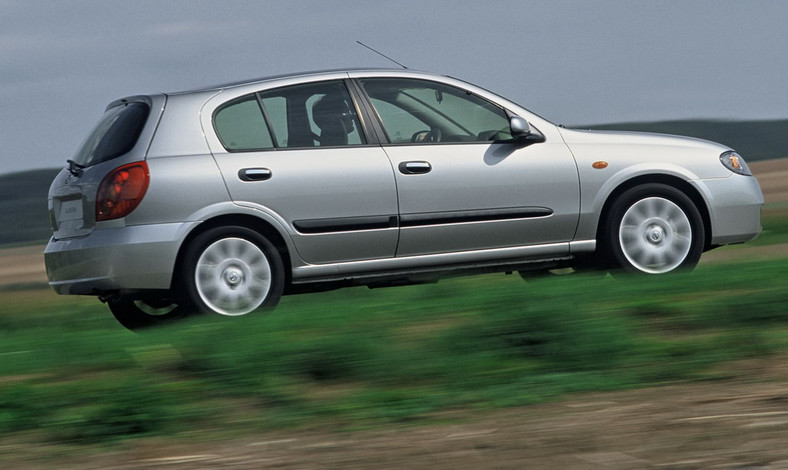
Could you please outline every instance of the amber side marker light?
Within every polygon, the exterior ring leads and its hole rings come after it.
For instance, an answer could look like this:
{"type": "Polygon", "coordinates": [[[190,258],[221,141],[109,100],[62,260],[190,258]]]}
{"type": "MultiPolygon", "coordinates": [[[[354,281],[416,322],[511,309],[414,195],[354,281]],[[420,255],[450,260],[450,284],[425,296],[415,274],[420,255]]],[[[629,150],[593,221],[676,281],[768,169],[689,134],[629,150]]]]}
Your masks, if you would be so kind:
{"type": "Polygon", "coordinates": [[[96,201],[96,221],[110,220],[125,217],[138,206],[146,192],[149,184],[149,170],[146,163],[142,161],[133,163],[116,168],[103,179],[98,189],[96,201]]]}
{"type": "Polygon", "coordinates": [[[608,167],[608,162],[602,161],[597,161],[592,164],[592,166],[593,168],[598,169],[603,169],[607,167],[608,167]]]}

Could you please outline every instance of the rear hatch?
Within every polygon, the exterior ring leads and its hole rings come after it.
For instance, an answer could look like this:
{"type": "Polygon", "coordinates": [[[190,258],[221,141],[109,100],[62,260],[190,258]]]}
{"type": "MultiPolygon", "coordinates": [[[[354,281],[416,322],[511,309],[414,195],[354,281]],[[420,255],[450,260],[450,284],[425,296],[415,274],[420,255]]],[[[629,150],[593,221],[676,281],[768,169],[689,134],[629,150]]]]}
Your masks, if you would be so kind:
{"type": "Polygon", "coordinates": [[[115,101],[107,107],[102,117],[51,185],[49,193],[49,206],[50,222],[56,239],[65,239],[85,236],[91,233],[96,225],[96,193],[103,179],[114,169],[127,163],[144,160],[146,152],[165,104],[166,99],[164,95],[138,96],[115,101]]]}

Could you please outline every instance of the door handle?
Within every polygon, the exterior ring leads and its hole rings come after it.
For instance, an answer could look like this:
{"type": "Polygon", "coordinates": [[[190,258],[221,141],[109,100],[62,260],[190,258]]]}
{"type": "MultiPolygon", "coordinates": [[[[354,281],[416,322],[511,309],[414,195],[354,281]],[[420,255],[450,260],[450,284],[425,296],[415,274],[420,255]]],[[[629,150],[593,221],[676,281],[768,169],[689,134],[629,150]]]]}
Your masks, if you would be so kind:
{"type": "Polygon", "coordinates": [[[272,177],[272,173],[270,169],[266,168],[245,168],[238,171],[238,177],[243,181],[262,181],[270,179],[272,177]]]}
{"type": "Polygon", "coordinates": [[[430,163],[425,161],[408,161],[404,162],[401,162],[398,166],[399,171],[404,174],[422,174],[430,172],[432,168],[430,163]]]}

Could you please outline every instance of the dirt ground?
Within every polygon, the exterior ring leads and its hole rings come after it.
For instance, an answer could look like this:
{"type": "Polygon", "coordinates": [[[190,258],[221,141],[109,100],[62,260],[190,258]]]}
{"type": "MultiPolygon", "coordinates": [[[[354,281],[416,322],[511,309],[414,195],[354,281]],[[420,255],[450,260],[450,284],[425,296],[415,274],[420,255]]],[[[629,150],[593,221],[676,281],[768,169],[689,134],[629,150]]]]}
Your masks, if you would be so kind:
{"type": "Polygon", "coordinates": [[[754,175],[757,177],[763,191],[766,203],[788,202],[788,158],[755,162],[749,164],[754,175]]]}
{"type": "Polygon", "coordinates": [[[353,432],[320,431],[267,433],[229,441],[180,443],[140,440],[127,449],[109,452],[43,456],[40,446],[0,445],[0,458],[3,468],[120,469],[334,469],[427,468],[432,469],[643,469],[654,468],[677,469],[788,469],[788,356],[741,362],[732,366],[730,379],[629,391],[578,395],[559,402],[497,411],[446,416],[456,424],[388,428],[384,430],[353,432]]]}
{"type": "MultiPolygon", "coordinates": [[[[788,469],[788,356],[748,361],[726,366],[727,379],[620,392],[577,395],[556,403],[478,413],[465,411],[445,416],[451,424],[390,428],[383,430],[354,432],[318,431],[286,431],[215,442],[172,442],[160,440],[138,440],[126,448],[112,451],[86,450],[77,455],[64,448],[29,447],[24,443],[0,442],[0,468],[127,469],[317,469],[372,468],[489,469],[555,468],[568,469],[637,469],[654,468],[677,469],[788,469]]],[[[45,282],[41,246],[0,250],[0,285],[45,282]]],[[[788,159],[752,163],[768,203],[788,203],[788,159]]],[[[713,262],[734,257],[769,256],[788,253],[788,246],[776,245],[707,253],[703,262],[713,262]]]]}

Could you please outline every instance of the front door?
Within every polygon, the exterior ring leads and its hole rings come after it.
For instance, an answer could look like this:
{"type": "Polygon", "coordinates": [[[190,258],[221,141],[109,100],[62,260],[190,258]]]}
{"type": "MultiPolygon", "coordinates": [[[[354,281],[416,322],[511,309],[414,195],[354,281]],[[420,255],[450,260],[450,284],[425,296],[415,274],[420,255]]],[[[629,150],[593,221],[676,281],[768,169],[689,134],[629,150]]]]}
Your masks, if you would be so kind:
{"type": "Polygon", "coordinates": [[[512,140],[507,111],[467,91],[440,83],[414,79],[366,78],[358,80],[375,108],[389,142],[384,148],[395,170],[397,185],[401,227],[397,256],[402,256],[564,242],[571,241],[577,226],[579,206],[579,188],[577,170],[572,155],[562,141],[548,141],[525,146],[512,140]]]}

